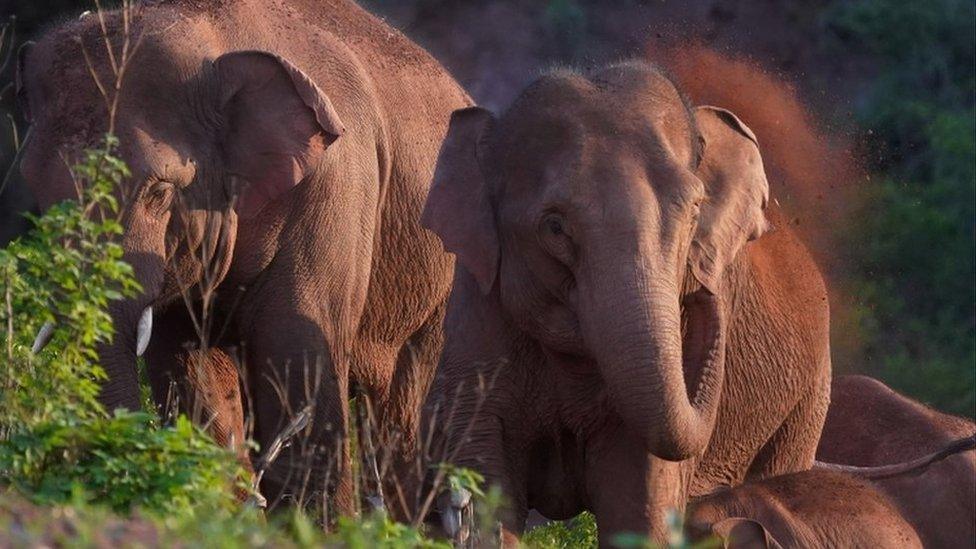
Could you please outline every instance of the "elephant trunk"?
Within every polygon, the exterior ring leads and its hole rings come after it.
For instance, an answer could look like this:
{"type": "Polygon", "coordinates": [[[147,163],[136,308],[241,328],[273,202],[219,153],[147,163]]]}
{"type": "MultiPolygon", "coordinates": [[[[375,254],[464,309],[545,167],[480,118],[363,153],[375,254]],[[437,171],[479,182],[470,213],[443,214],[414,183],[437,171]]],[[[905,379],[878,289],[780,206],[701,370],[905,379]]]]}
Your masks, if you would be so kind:
{"type": "Polygon", "coordinates": [[[138,374],[136,366],[140,314],[144,310],[133,300],[118,303],[109,310],[114,321],[115,333],[112,341],[101,345],[98,350],[100,363],[108,377],[102,382],[99,400],[107,411],[111,412],[118,408],[130,410],[139,410],[141,406],[139,397],[140,393],[138,374]]]}
{"type": "Polygon", "coordinates": [[[683,303],[679,303],[679,291],[669,276],[654,276],[653,270],[638,258],[631,261],[630,269],[608,261],[603,264],[613,266],[602,278],[601,290],[590,292],[590,303],[580,303],[581,309],[594,312],[590,319],[581,318],[584,336],[597,362],[617,412],[628,427],[643,437],[651,453],[661,458],[677,461],[701,455],[709,441],[715,422],[724,376],[725,326],[719,298],[702,289],[686,296],[683,303]],[[686,387],[686,372],[695,390],[690,395],[686,387]],[[684,334],[682,328],[682,305],[685,311],[684,334]],[[613,298],[606,298],[606,291],[613,292],[613,298]]]}
{"type": "MultiPolygon", "coordinates": [[[[142,294],[131,298],[113,302],[109,306],[109,312],[113,321],[114,333],[112,340],[99,346],[98,351],[100,363],[108,377],[102,382],[99,399],[108,412],[120,408],[136,411],[141,408],[139,383],[136,359],[143,354],[151,339],[153,314],[152,305],[160,293],[163,283],[163,253],[154,251],[133,251],[129,249],[123,257],[133,268],[133,274],[143,288],[142,294]]],[[[126,233],[125,248],[132,248],[130,241],[135,233],[131,230],[126,233]]]]}

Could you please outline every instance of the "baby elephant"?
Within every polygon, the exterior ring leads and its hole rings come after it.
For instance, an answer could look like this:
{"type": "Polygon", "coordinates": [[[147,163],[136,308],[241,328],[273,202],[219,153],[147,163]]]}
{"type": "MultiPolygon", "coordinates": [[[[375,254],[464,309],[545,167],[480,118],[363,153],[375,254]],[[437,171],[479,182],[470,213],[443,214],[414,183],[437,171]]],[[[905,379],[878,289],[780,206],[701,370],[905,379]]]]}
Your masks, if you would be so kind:
{"type": "Polygon", "coordinates": [[[718,535],[726,548],[821,548],[836,547],[855,548],[922,547],[919,537],[890,501],[868,482],[835,472],[819,470],[810,470],[749,483],[694,500],[689,505],[686,520],[691,537],[698,539],[718,535]]]}

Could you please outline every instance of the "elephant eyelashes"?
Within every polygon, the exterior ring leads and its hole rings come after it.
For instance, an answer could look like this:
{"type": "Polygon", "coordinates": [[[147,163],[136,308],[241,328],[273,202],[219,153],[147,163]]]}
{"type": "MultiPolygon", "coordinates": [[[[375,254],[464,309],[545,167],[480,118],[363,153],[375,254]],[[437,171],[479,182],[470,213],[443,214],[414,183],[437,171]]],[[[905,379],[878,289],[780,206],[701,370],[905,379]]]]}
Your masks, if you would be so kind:
{"type": "Polygon", "coordinates": [[[165,181],[154,181],[146,191],[145,198],[146,208],[157,213],[162,213],[169,209],[172,203],[175,190],[173,184],[165,181]]]}
{"type": "Polygon", "coordinates": [[[545,250],[556,259],[567,266],[573,264],[575,257],[575,250],[573,242],[567,231],[565,221],[559,214],[551,213],[542,218],[540,225],[540,240],[545,250]]]}

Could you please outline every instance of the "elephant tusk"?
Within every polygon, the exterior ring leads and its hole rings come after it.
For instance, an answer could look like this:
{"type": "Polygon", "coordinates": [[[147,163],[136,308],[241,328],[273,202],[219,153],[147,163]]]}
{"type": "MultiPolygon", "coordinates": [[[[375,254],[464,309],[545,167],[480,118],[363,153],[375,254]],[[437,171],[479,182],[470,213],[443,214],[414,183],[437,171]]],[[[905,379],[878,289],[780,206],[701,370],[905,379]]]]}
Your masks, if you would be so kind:
{"type": "Polygon", "coordinates": [[[467,536],[464,520],[466,512],[470,510],[471,499],[471,495],[470,491],[463,489],[453,490],[448,494],[448,502],[441,511],[441,524],[445,534],[455,542],[462,543],[466,540],[467,536]]]}
{"type": "Polygon", "coordinates": [[[373,512],[386,513],[385,504],[382,496],[378,495],[367,495],[365,499],[373,512]]]}
{"type": "Polygon", "coordinates": [[[54,322],[45,322],[39,330],[35,338],[31,349],[32,353],[36,354],[42,350],[51,340],[53,336],[55,326],[54,322]]]}
{"type": "Polygon", "coordinates": [[[255,491],[250,494],[245,502],[245,506],[249,506],[254,508],[263,510],[267,508],[268,504],[267,499],[259,492],[255,491]]]}
{"type": "Polygon", "coordinates": [[[459,509],[467,506],[470,504],[471,496],[471,492],[465,489],[461,488],[460,489],[451,491],[450,498],[451,506],[459,509]]]}
{"type": "Polygon", "coordinates": [[[461,509],[452,507],[442,512],[442,526],[446,535],[450,538],[453,539],[457,538],[461,530],[461,509]]]}
{"type": "Polygon", "coordinates": [[[138,322],[136,346],[136,357],[142,356],[148,346],[152,332],[153,313],[151,305],[144,309],[138,322]]]}

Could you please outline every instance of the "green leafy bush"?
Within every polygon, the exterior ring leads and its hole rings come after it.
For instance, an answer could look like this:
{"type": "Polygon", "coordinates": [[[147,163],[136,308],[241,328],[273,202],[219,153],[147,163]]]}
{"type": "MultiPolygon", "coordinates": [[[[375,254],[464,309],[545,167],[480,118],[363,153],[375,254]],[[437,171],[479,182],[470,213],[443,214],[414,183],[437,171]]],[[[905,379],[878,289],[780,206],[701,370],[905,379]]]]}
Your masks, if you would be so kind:
{"type": "Polygon", "coordinates": [[[86,152],[73,171],[80,199],[59,203],[33,221],[31,234],[0,251],[0,289],[5,305],[0,313],[4,329],[0,338],[5,355],[0,394],[0,479],[36,503],[51,504],[82,500],[125,513],[134,508],[157,513],[190,512],[196,508],[228,508],[235,502],[233,489],[241,476],[233,454],[217,446],[184,417],[167,427],[158,427],[156,418],[146,412],[119,412],[110,416],[98,401],[99,381],[106,377],[97,360],[96,345],[112,340],[112,320],[107,311],[109,303],[140,291],[131,267],[123,261],[118,237],[122,234],[115,191],[130,172],[114,154],[116,139],[107,137],[102,147],[86,152]],[[33,336],[46,322],[55,326],[50,345],[36,355],[32,350],[33,336]]]}
{"type": "Polygon", "coordinates": [[[854,276],[850,286],[860,303],[859,317],[865,341],[864,364],[851,365],[853,370],[867,369],[898,389],[951,412],[972,416],[976,413],[976,250],[974,223],[976,216],[976,110],[973,103],[976,96],[976,34],[971,23],[976,17],[976,5],[967,0],[936,0],[926,3],[891,0],[860,0],[852,2],[835,2],[824,15],[844,51],[853,48],[871,53],[879,62],[879,73],[857,113],[858,121],[873,137],[868,150],[879,152],[869,167],[876,175],[854,214],[846,248],[851,251],[854,276]]]}
{"type": "Polygon", "coordinates": [[[581,549],[594,548],[598,546],[596,519],[591,513],[585,512],[570,520],[561,522],[553,522],[534,528],[523,537],[523,544],[534,549],[581,549]]]}

